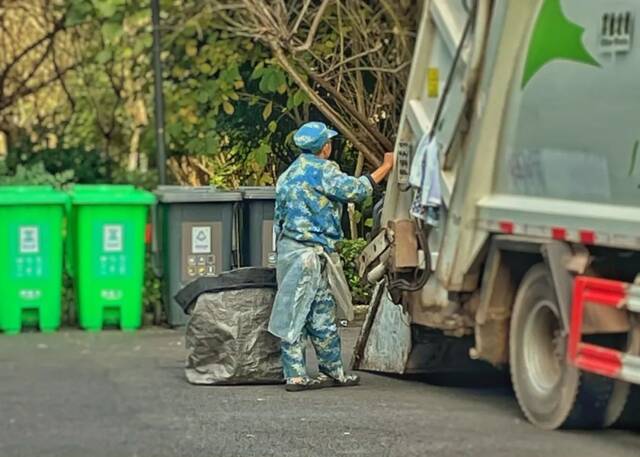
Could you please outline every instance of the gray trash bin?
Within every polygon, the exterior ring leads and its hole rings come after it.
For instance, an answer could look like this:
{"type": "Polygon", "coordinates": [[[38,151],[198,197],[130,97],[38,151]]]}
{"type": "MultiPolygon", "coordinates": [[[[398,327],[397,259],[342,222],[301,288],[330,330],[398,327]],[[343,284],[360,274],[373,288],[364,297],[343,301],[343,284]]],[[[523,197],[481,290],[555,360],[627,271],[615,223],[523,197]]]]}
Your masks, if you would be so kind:
{"type": "Polygon", "coordinates": [[[180,326],[186,324],[188,318],[174,299],[175,294],[187,284],[200,277],[212,276],[239,266],[238,233],[237,211],[242,199],[241,192],[231,192],[219,191],[212,187],[159,186],[155,192],[159,202],[155,212],[154,231],[157,239],[154,243],[154,257],[160,273],[163,277],[163,300],[168,323],[172,326],[180,326]]]}
{"type": "Polygon", "coordinates": [[[243,198],[243,204],[241,228],[242,240],[242,264],[246,267],[275,267],[275,238],[274,233],[275,187],[241,187],[243,198]]]}

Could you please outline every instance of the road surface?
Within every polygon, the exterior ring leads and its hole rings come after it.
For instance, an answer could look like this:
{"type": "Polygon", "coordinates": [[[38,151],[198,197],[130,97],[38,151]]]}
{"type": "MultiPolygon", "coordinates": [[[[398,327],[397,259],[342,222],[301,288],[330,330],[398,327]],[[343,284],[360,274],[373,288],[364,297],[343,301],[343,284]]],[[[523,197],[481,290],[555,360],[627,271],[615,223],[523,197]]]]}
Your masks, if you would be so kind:
{"type": "MultiPolygon", "coordinates": [[[[182,369],[185,352],[180,331],[153,329],[126,334],[114,331],[92,334],[74,330],[50,334],[0,335],[0,456],[118,457],[137,456],[258,457],[273,456],[312,457],[335,456],[445,456],[504,457],[537,456],[623,457],[640,455],[640,435],[626,432],[543,432],[524,422],[508,386],[453,388],[366,374],[361,387],[288,394],[281,386],[253,387],[194,387],[185,382],[182,369]]],[[[345,341],[354,341],[354,329],[345,329],[345,341]]]]}

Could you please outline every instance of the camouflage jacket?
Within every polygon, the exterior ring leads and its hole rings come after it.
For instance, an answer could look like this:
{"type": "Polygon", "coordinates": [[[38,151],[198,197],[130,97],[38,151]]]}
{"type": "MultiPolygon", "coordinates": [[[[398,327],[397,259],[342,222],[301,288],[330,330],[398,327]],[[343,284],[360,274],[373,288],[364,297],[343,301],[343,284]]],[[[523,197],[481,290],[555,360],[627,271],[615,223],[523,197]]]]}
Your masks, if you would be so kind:
{"type": "Polygon", "coordinates": [[[276,193],[275,228],[278,240],[281,235],[302,243],[322,246],[329,253],[334,252],[336,243],[343,238],[341,222],[343,205],[350,202],[361,203],[373,193],[373,184],[369,175],[356,178],[343,173],[335,162],[323,159],[311,154],[301,154],[299,158],[284,172],[277,182],[276,193]]]}

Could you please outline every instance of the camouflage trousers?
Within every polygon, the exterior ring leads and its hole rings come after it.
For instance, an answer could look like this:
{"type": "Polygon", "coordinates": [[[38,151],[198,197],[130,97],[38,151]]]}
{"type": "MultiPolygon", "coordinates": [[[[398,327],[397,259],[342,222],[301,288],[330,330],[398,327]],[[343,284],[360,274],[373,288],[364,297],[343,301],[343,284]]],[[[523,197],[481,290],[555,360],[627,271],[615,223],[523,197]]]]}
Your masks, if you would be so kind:
{"type": "Polygon", "coordinates": [[[281,344],[282,354],[282,361],[285,378],[303,377],[307,376],[305,352],[307,339],[311,341],[317,356],[320,372],[336,378],[343,377],[344,371],[341,356],[341,343],[336,323],[336,303],[326,281],[321,281],[321,287],[316,294],[301,335],[295,343],[288,343],[283,340],[281,344]]]}

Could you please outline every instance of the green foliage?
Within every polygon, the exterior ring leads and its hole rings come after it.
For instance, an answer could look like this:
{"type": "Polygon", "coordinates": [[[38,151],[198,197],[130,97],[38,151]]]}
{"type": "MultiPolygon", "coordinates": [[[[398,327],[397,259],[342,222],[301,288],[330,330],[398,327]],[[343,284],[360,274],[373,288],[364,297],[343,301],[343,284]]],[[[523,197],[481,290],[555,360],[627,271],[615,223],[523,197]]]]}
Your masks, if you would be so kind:
{"type": "Polygon", "coordinates": [[[358,274],[357,259],[367,244],[365,239],[360,238],[355,240],[343,240],[338,247],[338,252],[342,260],[345,275],[351,289],[353,298],[354,305],[365,305],[369,304],[371,298],[372,288],[370,284],[360,278],[358,274]]]}
{"type": "Polygon", "coordinates": [[[72,170],[73,175],[69,180],[80,183],[109,183],[114,165],[107,155],[94,151],[88,151],[82,148],[37,149],[29,142],[9,150],[6,160],[6,165],[9,171],[17,172],[19,166],[30,168],[40,163],[47,172],[53,175],[67,173],[72,170]]]}
{"type": "Polygon", "coordinates": [[[142,171],[127,171],[119,168],[114,170],[111,176],[111,183],[116,184],[131,184],[135,186],[152,192],[159,184],[157,171],[140,172],[142,171]]]}
{"type": "Polygon", "coordinates": [[[162,307],[162,286],[161,279],[156,276],[153,270],[152,265],[151,253],[147,252],[145,262],[145,272],[143,292],[143,310],[145,314],[154,314],[154,309],[162,307]]]}
{"type": "MultiPolygon", "coordinates": [[[[209,184],[208,179],[225,186],[273,184],[277,173],[296,157],[290,149],[290,134],[302,121],[319,116],[312,109],[308,98],[273,59],[271,50],[253,38],[219,30],[219,14],[197,0],[161,0],[163,38],[162,51],[168,154],[170,158],[205,156],[213,160],[188,162],[193,172],[181,177],[174,166],[170,168],[179,183],[209,184]],[[184,11],[198,12],[191,16],[184,11]]],[[[118,175],[118,182],[128,178],[140,180],[132,171],[138,167],[143,174],[153,165],[155,142],[153,125],[153,70],[151,64],[152,35],[149,0],[130,2],[123,0],[65,0],[66,25],[75,29],[73,53],[81,57],[82,64],[65,76],[65,91],[56,92],[57,100],[51,100],[52,120],[46,126],[29,121],[37,127],[29,130],[34,144],[32,150],[40,149],[48,155],[56,155],[56,151],[46,146],[57,145],[66,152],[75,149],[101,152],[95,157],[108,157],[110,172],[90,174],[90,170],[102,170],[104,164],[81,165],[95,159],[86,153],[79,162],[64,164],[64,169],[74,169],[79,182],[102,182],[105,176],[118,175]],[[139,160],[135,155],[150,156],[139,160]]],[[[320,40],[327,49],[337,38],[333,32],[320,40]]],[[[61,165],[54,167],[45,162],[47,170],[59,170],[61,165]]]]}
{"type": "Polygon", "coordinates": [[[39,162],[28,165],[18,165],[13,173],[9,168],[4,161],[0,161],[0,186],[5,185],[50,185],[57,188],[61,188],[73,182],[74,180],[74,172],[70,170],[55,173],[51,173],[47,171],[43,163],[39,162]]]}
{"type": "MultiPolygon", "coordinates": [[[[244,184],[273,184],[273,168],[289,163],[292,157],[288,150],[287,135],[296,127],[298,120],[292,111],[306,103],[307,99],[297,89],[282,70],[271,62],[269,52],[249,38],[228,35],[214,30],[203,15],[197,27],[187,27],[167,39],[164,47],[168,51],[165,63],[169,76],[166,83],[167,127],[171,155],[189,155],[224,156],[225,171],[236,170],[230,175],[215,169],[213,173],[216,185],[230,185],[234,180],[244,184]]],[[[169,11],[169,21],[174,17],[169,11]]]]}
{"type": "Polygon", "coordinates": [[[131,154],[145,155],[154,150],[152,124],[147,113],[152,111],[152,90],[151,53],[152,37],[150,27],[150,9],[148,0],[129,2],[125,0],[67,0],[67,25],[84,24],[80,29],[83,39],[80,51],[83,57],[82,65],[67,78],[66,84],[73,100],[73,108],[67,122],[60,124],[54,133],[64,147],[81,146],[89,150],[94,149],[109,157],[112,163],[123,168],[131,169],[131,154]]]}
{"type": "Polygon", "coordinates": [[[61,310],[62,314],[62,323],[68,325],[75,325],[77,320],[76,293],[73,278],[65,271],[63,274],[61,310]]]}

